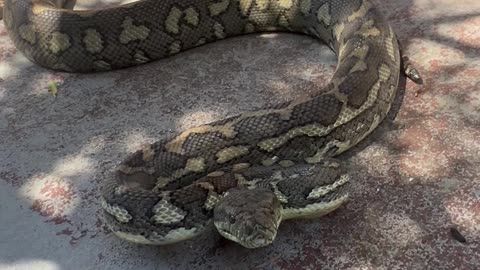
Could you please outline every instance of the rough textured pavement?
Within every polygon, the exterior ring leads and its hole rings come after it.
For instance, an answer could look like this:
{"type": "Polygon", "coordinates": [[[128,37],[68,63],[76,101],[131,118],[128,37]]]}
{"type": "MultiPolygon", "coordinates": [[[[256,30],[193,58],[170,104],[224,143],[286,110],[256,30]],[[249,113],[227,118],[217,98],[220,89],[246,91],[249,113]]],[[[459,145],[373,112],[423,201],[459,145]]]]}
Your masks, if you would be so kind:
{"type": "Polygon", "coordinates": [[[230,39],[186,52],[172,58],[135,68],[100,74],[81,75],[53,72],[34,65],[17,52],[0,24],[0,269],[40,269],[44,270],[79,269],[270,269],[480,269],[480,104],[480,2],[476,0],[410,0],[402,1],[386,0],[380,5],[393,24],[407,52],[427,81],[421,88],[408,81],[390,118],[367,140],[344,157],[355,181],[352,201],[334,213],[321,219],[284,222],[273,246],[255,250],[246,250],[213,234],[168,247],[139,246],[119,240],[106,230],[99,218],[98,185],[109,170],[143,143],[154,141],[175,131],[302,95],[317,85],[324,85],[334,71],[335,57],[326,47],[307,37],[284,34],[255,35],[230,39]],[[456,227],[468,242],[462,244],[451,235],[450,227],[456,227]],[[58,97],[53,97],[48,91],[51,81],[58,84],[58,97]]]}

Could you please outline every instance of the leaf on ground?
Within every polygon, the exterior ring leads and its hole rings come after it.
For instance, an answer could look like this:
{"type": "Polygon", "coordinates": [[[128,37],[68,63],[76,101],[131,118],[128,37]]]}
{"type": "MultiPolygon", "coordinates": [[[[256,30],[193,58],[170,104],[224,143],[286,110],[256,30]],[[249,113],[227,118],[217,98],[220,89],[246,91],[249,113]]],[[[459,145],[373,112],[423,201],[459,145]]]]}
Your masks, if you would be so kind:
{"type": "Polygon", "coordinates": [[[55,97],[57,97],[58,90],[55,82],[53,81],[50,82],[50,87],[49,92],[55,97]]]}

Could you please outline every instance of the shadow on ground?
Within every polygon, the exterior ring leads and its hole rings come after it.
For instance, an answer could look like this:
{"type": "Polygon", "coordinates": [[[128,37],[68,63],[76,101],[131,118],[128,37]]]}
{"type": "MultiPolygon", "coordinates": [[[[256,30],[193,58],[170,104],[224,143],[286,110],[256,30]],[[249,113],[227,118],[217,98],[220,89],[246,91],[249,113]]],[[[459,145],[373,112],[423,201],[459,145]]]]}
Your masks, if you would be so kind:
{"type": "Polygon", "coordinates": [[[142,66],[108,73],[82,75],[53,72],[31,64],[17,53],[7,38],[4,28],[0,26],[0,116],[0,184],[4,193],[0,199],[2,215],[6,217],[0,225],[1,250],[8,251],[0,257],[0,268],[25,265],[42,269],[94,269],[97,264],[106,269],[146,268],[211,269],[227,266],[233,269],[341,269],[349,268],[384,269],[473,269],[480,264],[479,231],[479,144],[480,89],[477,81],[480,74],[479,64],[480,36],[469,29],[480,26],[480,6],[476,5],[467,12],[446,16],[421,16],[428,1],[388,1],[384,7],[406,50],[426,78],[426,86],[418,87],[404,80],[390,117],[367,139],[341,158],[347,162],[355,182],[351,202],[323,219],[284,222],[274,245],[258,250],[246,250],[213,234],[168,247],[138,246],[123,242],[110,234],[99,219],[98,184],[117,163],[143,143],[153,141],[183,129],[300,96],[326,84],[334,69],[335,56],[311,38],[285,34],[254,35],[230,39],[195,49],[171,58],[142,66]],[[449,231],[453,225],[466,235],[468,243],[462,244],[452,238],[449,231]],[[51,81],[58,82],[58,97],[54,98],[48,91],[51,81]]]}

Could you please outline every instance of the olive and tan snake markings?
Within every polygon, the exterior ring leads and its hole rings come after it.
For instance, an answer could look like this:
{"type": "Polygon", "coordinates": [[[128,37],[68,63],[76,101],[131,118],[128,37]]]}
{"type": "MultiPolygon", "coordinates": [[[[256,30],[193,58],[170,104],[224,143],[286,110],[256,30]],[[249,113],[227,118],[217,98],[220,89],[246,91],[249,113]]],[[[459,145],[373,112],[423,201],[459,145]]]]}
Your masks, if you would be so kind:
{"type": "Polygon", "coordinates": [[[105,71],[138,65],[169,56],[203,44],[246,33],[273,31],[291,32],[308,35],[328,44],[337,55],[338,63],[335,73],[325,88],[317,90],[317,94],[256,111],[246,112],[236,116],[186,130],[171,137],[148,145],[126,158],[105,182],[101,198],[106,223],[117,236],[136,243],[164,245],[189,239],[203,232],[210,226],[215,226],[221,235],[249,248],[266,246],[274,242],[280,222],[287,219],[319,217],[335,210],[349,198],[349,177],[341,164],[332,158],[355,145],[373,131],[389,112],[402,71],[415,82],[421,82],[420,75],[402,56],[395,32],[370,0],[143,0],[111,8],[81,11],[65,9],[37,0],[5,0],[4,22],[15,45],[28,59],[47,68],[69,72],[88,72],[105,71]]]}

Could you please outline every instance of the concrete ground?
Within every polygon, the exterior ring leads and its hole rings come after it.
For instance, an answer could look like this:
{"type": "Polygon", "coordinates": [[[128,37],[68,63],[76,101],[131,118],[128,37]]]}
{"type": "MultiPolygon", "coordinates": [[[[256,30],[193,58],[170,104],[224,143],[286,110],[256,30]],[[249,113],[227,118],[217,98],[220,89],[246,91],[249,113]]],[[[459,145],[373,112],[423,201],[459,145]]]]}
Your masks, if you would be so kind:
{"type": "Polygon", "coordinates": [[[335,57],[325,46],[310,38],[286,34],[263,34],[230,39],[195,49],[165,60],[134,68],[99,74],[82,75],[53,72],[34,65],[17,52],[0,22],[0,269],[60,270],[65,269],[259,269],[480,269],[480,17],[480,2],[476,0],[386,0],[380,5],[392,23],[407,52],[426,80],[424,87],[407,82],[389,119],[363,143],[341,158],[347,162],[355,182],[351,201],[333,214],[320,219],[291,221],[282,224],[277,240],[272,246],[255,250],[244,249],[211,233],[190,241],[166,247],[141,246],[122,241],[109,232],[99,218],[98,185],[109,170],[143,143],[154,141],[175,131],[303,95],[315,86],[325,85],[334,70],[335,57]],[[58,84],[58,96],[54,97],[49,91],[51,82],[58,84]],[[451,228],[456,228],[466,241],[452,234],[451,228]]]}

